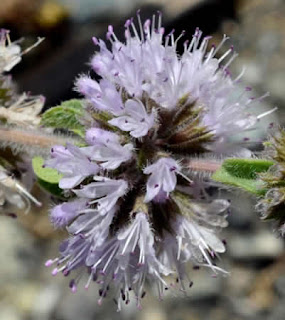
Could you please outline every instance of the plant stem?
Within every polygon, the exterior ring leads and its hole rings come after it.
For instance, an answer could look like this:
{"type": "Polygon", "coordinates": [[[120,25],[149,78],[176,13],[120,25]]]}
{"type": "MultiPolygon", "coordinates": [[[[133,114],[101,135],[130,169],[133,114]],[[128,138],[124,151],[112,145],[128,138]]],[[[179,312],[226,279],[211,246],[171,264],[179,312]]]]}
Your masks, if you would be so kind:
{"type": "Polygon", "coordinates": [[[37,146],[41,148],[49,148],[54,145],[59,144],[65,144],[67,139],[64,139],[60,137],[54,136],[45,136],[38,132],[26,131],[24,131],[16,129],[4,128],[0,128],[0,141],[13,143],[30,146],[37,146]]]}
{"type": "Polygon", "coordinates": [[[204,172],[213,173],[217,171],[221,167],[221,163],[219,163],[213,160],[201,159],[195,159],[188,161],[185,165],[185,167],[191,170],[200,172],[204,172]]]}

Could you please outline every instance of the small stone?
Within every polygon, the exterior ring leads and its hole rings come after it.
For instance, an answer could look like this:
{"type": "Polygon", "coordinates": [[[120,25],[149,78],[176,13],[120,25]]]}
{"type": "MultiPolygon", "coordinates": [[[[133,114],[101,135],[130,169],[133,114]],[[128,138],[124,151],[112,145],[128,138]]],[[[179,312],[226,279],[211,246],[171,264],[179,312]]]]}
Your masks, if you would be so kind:
{"type": "Polygon", "coordinates": [[[11,306],[2,304],[0,304],[0,319],[3,320],[21,320],[22,318],[18,312],[11,306]]]}
{"type": "Polygon", "coordinates": [[[283,252],[284,248],[283,241],[275,236],[272,231],[261,231],[257,234],[243,234],[233,235],[231,239],[228,243],[228,251],[233,258],[243,260],[269,259],[273,259],[279,256],[283,252]]]}
{"type": "Polygon", "coordinates": [[[47,286],[43,286],[35,298],[31,312],[31,318],[35,320],[39,319],[40,318],[42,320],[46,320],[50,319],[51,312],[52,313],[55,309],[57,304],[60,299],[61,291],[58,285],[49,285],[47,286]]]}
{"type": "Polygon", "coordinates": [[[167,320],[168,318],[165,311],[164,311],[162,307],[156,306],[145,306],[142,313],[139,315],[138,320],[167,320]]]}
{"type": "Polygon", "coordinates": [[[236,266],[232,265],[230,269],[230,274],[227,278],[226,281],[229,292],[233,293],[238,296],[242,296],[248,293],[252,286],[252,284],[256,276],[254,272],[254,271],[249,268],[244,268],[240,266],[236,266]]]}
{"type": "Polygon", "coordinates": [[[29,315],[34,306],[35,300],[38,295],[41,291],[41,287],[39,283],[26,281],[20,283],[16,286],[11,287],[10,290],[10,295],[13,296],[13,303],[17,309],[18,310],[23,314],[25,315],[29,315]]]}
{"type": "Polygon", "coordinates": [[[213,298],[217,297],[220,294],[222,287],[223,278],[220,274],[216,277],[211,277],[211,271],[207,270],[201,270],[201,269],[196,272],[192,272],[191,277],[192,280],[194,284],[193,285],[189,290],[188,293],[190,300],[199,300],[213,298]]]}
{"type": "Polygon", "coordinates": [[[31,267],[33,263],[32,259],[35,255],[34,250],[34,242],[32,238],[20,225],[17,220],[13,219],[9,219],[5,216],[0,216],[0,222],[1,230],[0,235],[1,251],[1,255],[4,259],[4,263],[0,263],[0,287],[7,283],[11,284],[25,278],[30,272],[31,267]]]}

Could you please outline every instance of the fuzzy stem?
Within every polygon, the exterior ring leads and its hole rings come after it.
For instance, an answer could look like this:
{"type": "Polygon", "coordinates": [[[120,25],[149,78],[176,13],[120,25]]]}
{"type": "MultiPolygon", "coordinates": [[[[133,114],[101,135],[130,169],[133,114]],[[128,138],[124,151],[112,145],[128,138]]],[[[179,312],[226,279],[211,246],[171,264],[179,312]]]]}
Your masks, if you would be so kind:
{"type": "Polygon", "coordinates": [[[194,171],[204,172],[213,173],[217,171],[221,167],[221,163],[218,163],[214,161],[203,159],[194,159],[196,160],[191,160],[186,163],[185,166],[187,168],[194,171]]]}
{"type": "Polygon", "coordinates": [[[37,146],[41,148],[49,148],[57,144],[65,144],[66,140],[66,139],[59,138],[54,136],[46,136],[42,135],[35,131],[36,132],[27,131],[27,132],[15,129],[12,129],[0,128],[0,141],[7,142],[16,143],[29,146],[37,146]]]}

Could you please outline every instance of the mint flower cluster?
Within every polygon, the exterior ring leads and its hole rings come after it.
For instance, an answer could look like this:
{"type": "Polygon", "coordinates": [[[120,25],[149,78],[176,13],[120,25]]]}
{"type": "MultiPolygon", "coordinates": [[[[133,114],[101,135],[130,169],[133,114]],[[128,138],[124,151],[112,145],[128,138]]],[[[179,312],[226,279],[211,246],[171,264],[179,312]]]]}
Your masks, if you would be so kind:
{"type": "Polygon", "coordinates": [[[266,187],[267,191],[259,200],[256,206],[256,210],[260,213],[262,218],[266,220],[271,220],[275,222],[276,229],[283,237],[285,234],[285,213],[284,215],[285,202],[285,132],[283,128],[278,130],[274,129],[274,134],[272,133],[269,141],[265,142],[265,146],[264,155],[268,158],[274,162],[270,169],[266,172],[260,175],[260,177],[263,181],[266,187]]]}
{"type": "Polygon", "coordinates": [[[218,58],[216,56],[226,41],[226,36],[218,46],[207,47],[210,37],[202,37],[202,33],[198,28],[191,40],[184,41],[184,51],[181,56],[176,53],[176,46],[184,34],[175,39],[174,32],[164,36],[160,13],[142,23],[138,12],[138,27],[131,18],[125,22],[125,42],[118,41],[112,26],[108,27],[107,38],[111,45],[110,50],[102,39],[93,38],[93,43],[101,49],[92,58],[91,67],[102,78],[98,82],[83,74],[76,81],[76,89],[84,95],[86,115],[82,122],[86,125],[85,145],[53,146],[50,158],[45,165],[54,168],[63,175],[58,185],[69,199],[51,210],[51,222],[58,228],[66,227],[70,236],[60,245],[60,257],[47,261],[46,266],[54,265],[53,276],[61,272],[65,277],[78,268],[79,272],[70,282],[70,289],[75,292],[83,272],[87,271],[86,289],[94,281],[99,287],[99,303],[107,296],[110,288],[114,288],[115,300],[120,310],[122,303],[128,304],[133,294],[140,309],[146,282],[156,285],[160,298],[169,286],[177,286],[183,290],[192,285],[187,270],[189,263],[195,267],[206,266],[214,273],[227,273],[215,264],[215,258],[225,251],[225,245],[215,232],[227,225],[226,218],[229,202],[224,199],[213,199],[206,193],[209,181],[189,170],[188,164],[193,157],[201,156],[250,155],[250,151],[245,148],[246,140],[232,141],[233,135],[252,129],[260,117],[248,113],[248,106],[256,100],[246,94],[249,88],[241,95],[237,84],[242,74],[233,80],[228,68],[237,55],[232,47],[218,58]],[[167,280],[173,276],[178,280],[173,282],[167,280]]]}

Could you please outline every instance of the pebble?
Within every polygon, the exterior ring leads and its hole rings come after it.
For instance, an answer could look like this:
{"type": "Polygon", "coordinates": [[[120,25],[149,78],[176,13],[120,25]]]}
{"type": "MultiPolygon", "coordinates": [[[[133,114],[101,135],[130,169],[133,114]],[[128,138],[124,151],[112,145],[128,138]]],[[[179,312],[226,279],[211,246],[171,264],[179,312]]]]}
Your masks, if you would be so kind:
{"type": "Polygon", "coordinates": [[[48,320],[56,307],[56,306],[60,300],[61,296],[61,293],[62,289],[57,285],[53,284],[45,286],[41,287],[41,288],[35,298],[34,297],[34,302],[31,311],[31,319],[34,320],[38,320],[39,318],[42,320],[48,320]]]}
{"type": "Polygon", "coordinates": [[[0,288],[6,283],[11,283],[16,282],[27,277],[31,270],[31,268],[34,263],[33,257],[35,257],[35,250],[33,238],[27,233],[17,221],[6,216],[0,216],[0,229],[1,259],[3,259],[4,263],[0,262],[0,288]],[[26,259],[29,257],[30,259],[26,259]]]}
{"type": "Polygon", "coordinates": [[[228,243],[228,252],[234,259],[245,260],[268,259],[273,259],[279,256],[283,252],[284,248],[283,241],[275,236],[273,232],[268,230],[265,230],[255,234],[241,234],[241,233],[233,235],[228,243]]]}
{"type": "Polygon", "coordinates": [[[12,307],[14,306],[4,305],[0,303],[0,320],[22,320],[22,319],[21,315],[12,307]]]}

